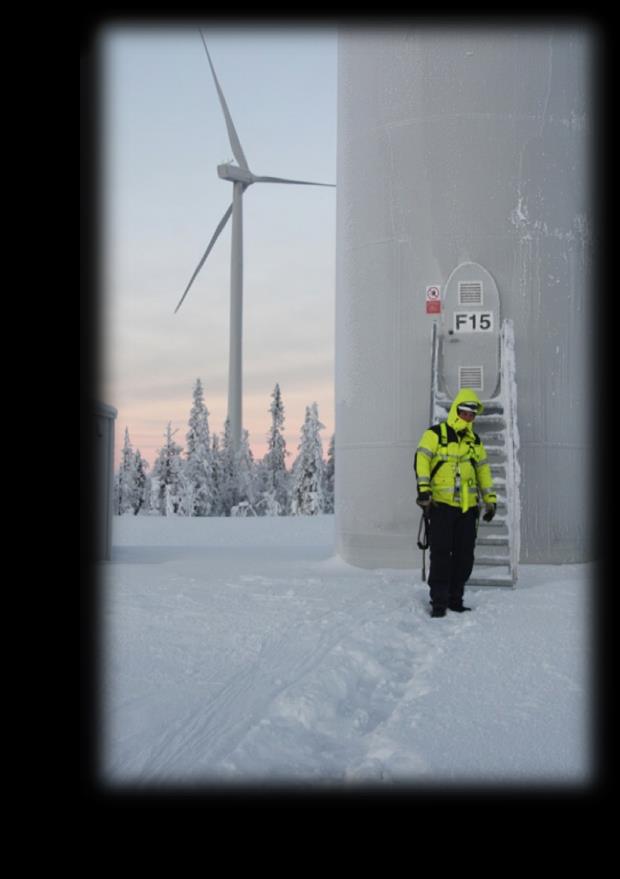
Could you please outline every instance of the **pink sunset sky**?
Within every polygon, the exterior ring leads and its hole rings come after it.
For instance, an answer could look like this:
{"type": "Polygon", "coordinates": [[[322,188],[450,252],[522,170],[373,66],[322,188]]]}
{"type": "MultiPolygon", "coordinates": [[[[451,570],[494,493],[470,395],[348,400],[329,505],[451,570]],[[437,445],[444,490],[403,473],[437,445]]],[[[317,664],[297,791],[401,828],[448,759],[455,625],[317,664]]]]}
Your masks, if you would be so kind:
{"type": "MultiPolygon", "coordinates": [[[[104,296],[104,371],[101,401],[117,408],[115,467],[127,427],[132,444],[152,466],[170,421],[177,441],[184,448],[195,380],[202,379],[211,432],[222,434],[227,408],[230,265],[230,222],[218,240],[178,314],[173,311],[232,196],[231,184],[218,178],[216,165],[233,159],[227,131],[197,27],[141,27],[109,26],[99,33],[102,80],[102,268],[104,296]]],[[[307,405],[318,403],[325,457],[334,426],[334,313],[336,189],[256,183],[244,195],[244,279],[243,420],[255,458],[265,455],[273,387],[279,382],[285,409],[285,436],[292,465],[307,405]]],[[[223,27],[202,25],[211,56],[249,166],[255,174],[336,183],[336,28],[223,27]]]]}

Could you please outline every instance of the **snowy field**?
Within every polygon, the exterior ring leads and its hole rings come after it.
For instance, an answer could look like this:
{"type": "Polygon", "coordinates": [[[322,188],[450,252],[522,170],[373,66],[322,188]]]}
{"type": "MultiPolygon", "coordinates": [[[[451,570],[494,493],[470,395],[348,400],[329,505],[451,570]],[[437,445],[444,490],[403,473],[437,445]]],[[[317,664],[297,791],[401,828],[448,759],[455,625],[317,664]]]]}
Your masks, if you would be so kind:
{"type": "Polygon", "coordinates": [[[346,564],[334,554],[334,517],[199,519],[124,516],[115,518],[113,560],[100,566],[103,598],[102,779],[111,786],[308,782],[353,786],[359,782],[389,785],[527,784],[587,784],[592,775],[590,665],[593,660],[591,638],[591,566],[522,566],[517,589],[471,587],[465,597],[474,612],[433,619],[428,616],[428,591],[417,570],[362,570],[346,564]]]}

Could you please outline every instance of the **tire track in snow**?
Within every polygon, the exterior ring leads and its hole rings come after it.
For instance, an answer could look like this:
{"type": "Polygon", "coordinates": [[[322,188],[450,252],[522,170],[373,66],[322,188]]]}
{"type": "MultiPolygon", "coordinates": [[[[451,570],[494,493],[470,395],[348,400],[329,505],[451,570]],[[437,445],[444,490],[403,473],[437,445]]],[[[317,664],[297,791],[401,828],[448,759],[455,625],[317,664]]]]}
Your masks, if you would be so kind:
{"type": "Polygon", "coordinates": [[[231,679],[210,701],[208,706],[190,710],[176,721],[172,730],[166,730],[152,745],[148,759],[143,761],[141,776],[173,777],[202,770],[220,771],[222,762],[252,728],[258,725],[264,717],[269,705],[290,687],[296,685],[317,668],[325,657],[348,635],[374,618],[385,615],[386,611],[385,607],[370,617],[366,608],[359,609],[354,616],[343,611],[329,612],[313,620],[304,620],[279,638],[265,641],[253,665],[235,673],[231,679]],[[337,623],[321,631],[317,642],[291,662],[291,644],[298,646],[305,631],[335,616],[343,618],[337,623]]]}
{"type": "MultiPolygon", "coordinates": [[[[391,597],[386,588],[403,583],[380,577],[384,591],[382,600],[366,598],[363,604],[331,610],[303,619],[283,631],[266,635],[254,660],[235,673],[208,702],[185,711],[141,751],[139,776],[142,780],[227,779],[243,776],[244,752],[260,746],[260,737],[301,732],[300,747],[307,750],[310,739],[317,753],[300,761],[294,752],[287,754],[288,768],[295,776],[311,770],[315,775],[324,769],[343,778],[385,774],[382,768],[388,754],[384,729],[402,700],[416,699],[428,692],[430,671],[445,648],[441,644],[462,630],[465,620],[452,620],[452,632],[441,631],[420,607],[413,589],[404,599],[400,590],[391,597]],[[325,675],[330,681],[329,702],[325,704],[325,675]]],[[[413,751],[406,764],[422,768],[413,751]]],[[[288,769],[285,761],[279,771],[288,769]]]]}

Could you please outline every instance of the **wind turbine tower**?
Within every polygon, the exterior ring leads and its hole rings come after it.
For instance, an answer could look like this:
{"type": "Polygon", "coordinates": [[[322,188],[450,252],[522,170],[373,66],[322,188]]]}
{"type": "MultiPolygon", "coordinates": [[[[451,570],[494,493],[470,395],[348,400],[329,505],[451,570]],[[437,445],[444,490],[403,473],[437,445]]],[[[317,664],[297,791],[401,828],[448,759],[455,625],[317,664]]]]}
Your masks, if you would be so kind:
{"type": "Polygon", "coordinates": [[[335,187],[336,185],[266,176],[257,176],[251,172],[234,125],[222,90],[216,75],[203,33],[200,31],[201,36],[224,116],[232,151],[238,165],[228,163],[217,166],[218,176],[234,184],[232,201],[218,225],[175,310],[178,311],[219,236],[232,214],[230,321],[228,411],[233,449],[237,451],[241,442],[242,428],[242,358],[243,306],[243,193],[253,183],[271,183],[335,187]]]}

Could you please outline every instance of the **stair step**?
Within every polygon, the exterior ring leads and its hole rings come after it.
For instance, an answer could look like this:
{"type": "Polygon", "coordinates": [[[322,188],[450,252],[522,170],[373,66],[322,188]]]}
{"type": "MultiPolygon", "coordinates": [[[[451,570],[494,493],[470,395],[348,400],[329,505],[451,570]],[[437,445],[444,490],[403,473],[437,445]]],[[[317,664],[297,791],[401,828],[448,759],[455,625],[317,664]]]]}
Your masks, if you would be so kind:
{"type": "Polygon", "coordinates": [[[505,432],[488,431],[490,432],[478,432],[481,440],[487,449],[489,444],[495,444],[505,446],[505,432]]]}
{"type": "Polygon", "coordinates": [[[506,557],[492,556],[475,556],[475,566],[481,565],[486,566],[496,566],[498,567],[509,566],[511,562],[510,558],[506,557]]]}
{"type": "Polygon", "coordinates": [[[494,546],[504,546],[509,545],[509,539],[507,535],[489,535],[487,536],[479,537],[476,541],[477,545],[494,546]]]}
{"type": "Polygon", "coordinates": [[[499,586],[514,587],[515,585],[511,575],[500,576],[495,575],[487,577],[477,576],[472,576],[468,581],[467,586],[499,586]]]}
{"type": "Polygon", "coordinates": [[[483,414],[477,415],[475,420],[475,424],[487,424],[491,422],[495,422],[504,421],[504,416],[503,411],[500,412],[488,413],[484,410],[483,414]]]}
{"type": "Polygon", "coordinates": [[[507,517],[500,515],[496,515],[491,522],[486,522],[481,518],[479,521],[479,527],[495,527],[507,524],[507,517]]]}

